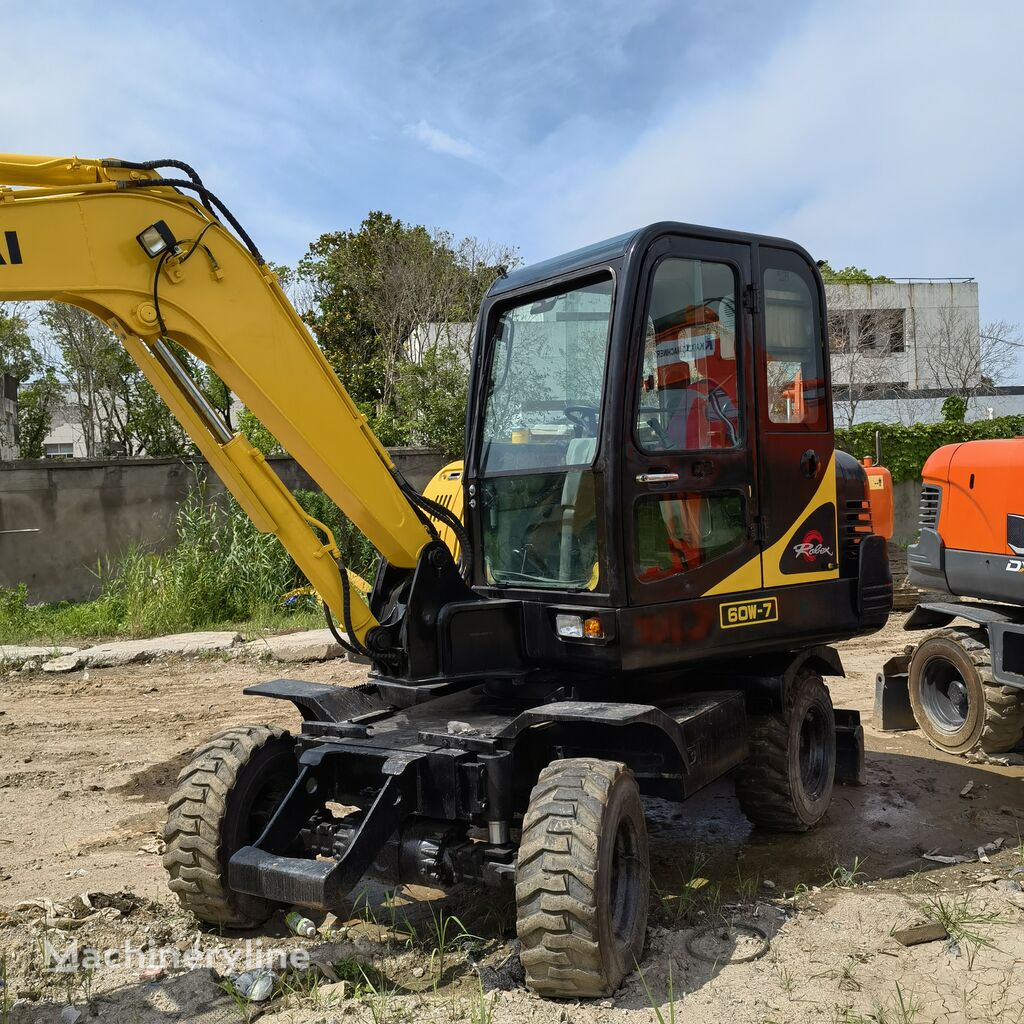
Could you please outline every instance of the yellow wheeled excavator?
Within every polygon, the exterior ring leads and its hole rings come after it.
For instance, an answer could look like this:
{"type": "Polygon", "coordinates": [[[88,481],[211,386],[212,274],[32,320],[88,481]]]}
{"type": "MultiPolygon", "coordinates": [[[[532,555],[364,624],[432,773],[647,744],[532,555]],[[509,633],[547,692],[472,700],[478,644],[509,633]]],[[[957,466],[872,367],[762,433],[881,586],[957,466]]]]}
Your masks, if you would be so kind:
{"type": "Polygon", "coordinates": [[[317,590],[340,640],[372,662],[367,685],[352,688],[284,679],[255,685],[247,693],[293,702],[303,718],[297,736],[263,725],[229,730],[198,749],[169,804],[165,866],[183,905],[214,926],[257,927],[282,903],[324,908],[344,899],[363,874],[443,886],[463,880],[514,886],[523,963],[530,988],[549,996],[597,996],[615,989],[643,951],[650,881],[642,792],[680,801],[730,771],[746,816],[762,827],[801,832],[827,813],[834,782],[858,780],[864,748],[857,712],[834,710],[823,677],[843,674],[834,641],[879,629],[893,599],[885,542],[874,529],[864,468],[834,447],[823,286],[814,263],[802,248],[785,240],[675,223],[655,224],[498,278],[482,302],[474,339],[464,463],[446,467],[423,495],[407,485],[347,394],[245,230],[187,163],[0,156],[0,299],[53,299],[81,306],[108,324],[259,529],[275,533],[317,590]],[[327,527],[306,515],[246,437],[228,431],[176,358],[171,341],[213,369],[369,539],[381,556],[368,598],[352,584],[327,527]]]}

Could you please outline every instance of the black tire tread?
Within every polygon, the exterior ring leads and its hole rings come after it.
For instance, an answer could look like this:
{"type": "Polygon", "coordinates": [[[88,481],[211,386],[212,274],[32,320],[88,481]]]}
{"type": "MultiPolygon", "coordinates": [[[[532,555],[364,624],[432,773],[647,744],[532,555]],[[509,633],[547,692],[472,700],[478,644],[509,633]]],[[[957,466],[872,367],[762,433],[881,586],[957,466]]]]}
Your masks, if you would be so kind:
{"type": "Polygon", "coordinates": [[[264,745],[280,742],[288,734],[278,727],[259,725],[229,729],[201,745],[178,776],[178,786],[170,798],[164,832],[165,848],[163,865],[169,876],[168,884],[184,908],[206,923],[236,928],[252,928],[263,922],[273,910],[273,904],[254,897],[240,897],[227,887],[220,856],[221,831],[227,811],[228,796],[245,765],[264,745]]]}
{"type": "Polygon", "coordinates": [[[811,826],[800,816],[789,780],[789,717],[798,685],[816,685],[826,689],[817,673],[806,673],[794,680],[784,711],[751,716],[749,734],[749,755],[736,771],[736,792],[744,815],[755,825],[772,831],[793,833],[806,832],[811,826]]]}
{"type": "Polygon", "coordinates": [[[521,959],[530,989],[548,998],[591,998],[605,995],[622,979],[605,977],[597,931],[597,884],[599,837],[603,814],[617,781],[633,774],[621,763],[587,758],[556,760],[541,772],[524,818],[516,881],[517,931],[522,944],[521,959]]]}
{"type": "Polygon", "coordinates": [[[946,639],[956,644],[975,668],[984,689],[985,699],[985,721],[975,749],[979,748],[987,754],[999,754],[1010,750],[1019,743],[1024,733],[1024,701],[1018,688],[998,685],[993,678],[992,657],[987,631],[979,627],[953,627],[937,631],[931,636],[946,639]]]}

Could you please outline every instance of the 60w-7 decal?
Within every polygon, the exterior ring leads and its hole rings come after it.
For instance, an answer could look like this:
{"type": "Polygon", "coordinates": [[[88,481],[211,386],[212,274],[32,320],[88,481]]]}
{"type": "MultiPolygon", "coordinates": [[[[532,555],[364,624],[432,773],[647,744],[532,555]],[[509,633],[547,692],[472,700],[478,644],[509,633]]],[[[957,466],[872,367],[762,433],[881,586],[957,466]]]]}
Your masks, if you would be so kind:
{"type": "Polygon", "coordinates": [[[724,603],[719,606],[721,628],[725,629],[777,621],[779,617],[777,598],[771,597],[757,599],[724,603]]]}

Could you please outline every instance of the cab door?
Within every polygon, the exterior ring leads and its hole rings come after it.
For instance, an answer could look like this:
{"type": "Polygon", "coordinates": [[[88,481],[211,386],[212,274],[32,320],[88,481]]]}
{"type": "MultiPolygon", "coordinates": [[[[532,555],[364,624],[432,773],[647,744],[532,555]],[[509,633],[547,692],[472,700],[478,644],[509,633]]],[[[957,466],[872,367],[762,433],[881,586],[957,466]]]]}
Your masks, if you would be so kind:
{"type": "Polygon", "coordinates": [[[794,250],[762,246],[757,248],[756,347],[760,488],[763,581],[766,589],[839,578],[831,389],[824,326],[824,305],[818,277],[805,256],[794,250]]]}
{"type": "Polygon", "coordinates": [[[709,592],[732,593],[761,587],[761,571],[755,521],[758,512],[757,465],[754,455],[753,323],[747,300],[751,278],[751,246],[672,235],[653,242],[641,273],[639,308],[633,331],[624,434],[623,521],[627,590],[631,605],[654,605],[696,598],[709,592]]]}

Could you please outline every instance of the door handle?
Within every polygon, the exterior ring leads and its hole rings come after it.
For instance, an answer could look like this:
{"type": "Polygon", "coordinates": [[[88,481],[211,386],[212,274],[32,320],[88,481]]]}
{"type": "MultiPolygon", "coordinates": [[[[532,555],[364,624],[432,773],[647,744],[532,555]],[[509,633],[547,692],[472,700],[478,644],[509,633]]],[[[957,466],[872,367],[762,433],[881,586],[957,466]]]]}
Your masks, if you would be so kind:
{"type": "Polygon", "coordinates": [[[642,473],[636,476],[636,482],[644,484],[675,482],[679,480],[679,474],[674,472],[655,472],[653,473],[642,473]]]}

